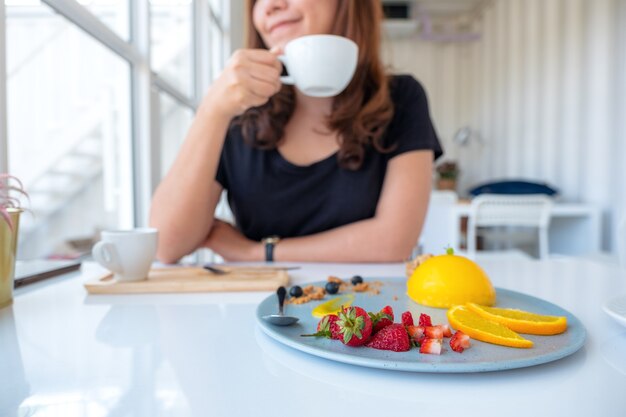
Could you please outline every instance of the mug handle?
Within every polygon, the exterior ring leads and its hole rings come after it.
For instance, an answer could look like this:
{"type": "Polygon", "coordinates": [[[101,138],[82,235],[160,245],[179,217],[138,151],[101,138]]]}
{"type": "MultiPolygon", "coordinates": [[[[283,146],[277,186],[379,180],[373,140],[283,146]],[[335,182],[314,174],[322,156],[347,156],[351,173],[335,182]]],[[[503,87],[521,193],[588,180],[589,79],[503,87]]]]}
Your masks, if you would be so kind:
{"type": "Polygon", "coordinates": [[[100,241],[95,244],[92,250],[92,254],[94,258],[99,264],[115,273],[121,273],[123,272],[122,268],[120,264],[118,255],[114,245],[109,242],[100,241]]]}
{"type": "MultiPolygon", "coordinates": [[[[283,84],[290,85],[295,85],[295,81],[293,77],[289,75],[285,76],[280,76],[280,80],[283,84]]],[[[285,55],[281,55],[277,57],[282,64],[287,68],[287,60],[285,55]]]]}

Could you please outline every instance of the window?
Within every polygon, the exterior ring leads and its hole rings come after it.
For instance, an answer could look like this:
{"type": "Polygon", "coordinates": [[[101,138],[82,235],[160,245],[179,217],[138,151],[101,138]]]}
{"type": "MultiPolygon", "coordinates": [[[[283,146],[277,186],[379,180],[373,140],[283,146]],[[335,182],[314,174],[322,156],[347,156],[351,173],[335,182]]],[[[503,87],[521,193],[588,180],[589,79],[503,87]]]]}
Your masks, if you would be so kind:
{"type": "Polygon", "coordinates": [[[22,180],[29,193],[31,214],[23,215],[20,242],[20,256],[24,258],[37,257],[53,253],[68,254],[68,248],[59,247],[64,243],[92,236],[99,230],[132,226],[132,184],[126,180],[131,177],[130,97],[129,64],[47,7],[41,4],[22,8],[7,7],[7,62],[8,142],[10,171],[22,180]],[[84,51],[89,51],[87,60],[84,51]]]}
{"type": "Polygon", "coordinates": [[[99,238],[99,229],[122,228],[145,225],[151,188],[169,168],[192,120],[196,104],[206,90],[213,74],[221,71],[227,49],[229,2],[225,0],[150,0],[146,2],[119,0],[4,0],[0,5],[5,11],[5,22],[0,21],[0,29],[6,32],[6,50],[0,41],[0,58],[6,56],[7,70],[6,79],[0,79],[0,95],[6,95],[7,138],[0,134],[0,171],[7,171],[22,179],[31,197],[29,207],[33,214],[22,216],[18,253],[20,259],[51,256],[80,256],[81,242],[99,238]],[[146,184],[146,172],[152,173],[146,184]],[[150,26],[150,33],[140,31],[150,26]]]}

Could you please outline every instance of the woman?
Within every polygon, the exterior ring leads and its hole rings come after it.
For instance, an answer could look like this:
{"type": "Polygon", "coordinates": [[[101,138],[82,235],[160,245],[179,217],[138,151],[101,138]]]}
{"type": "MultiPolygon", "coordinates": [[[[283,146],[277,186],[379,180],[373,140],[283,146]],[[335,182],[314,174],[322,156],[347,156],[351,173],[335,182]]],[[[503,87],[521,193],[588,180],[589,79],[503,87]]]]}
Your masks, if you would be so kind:
{"type": "Polygon", "coordinates": [[[430,119],[425,92],[412,77],[390,77],[385,74],[379,55],[380,43],[381,6],[379,0],[249,0],[248,5],[248,48],[235,52],[222,73],[206,93],[176,161],[154,194],[150,224],[161,231],[157,257],[163,262],[172,262],[200,247],[208,247],[229,261],[269,261],[388,262],[405,260],[418,239],[428,203],[433,160],[442,152],[430,119]],[[346,90],[335,98],[311,98],[290,86],[280,84],[281,65],[277,57],[287,42],[302,35],[330,33],[350,38],[360,46],[356,73],[346,90]],[[233,226],[213,218],[215,207],[224,188],[238,225],[233,226]]]}

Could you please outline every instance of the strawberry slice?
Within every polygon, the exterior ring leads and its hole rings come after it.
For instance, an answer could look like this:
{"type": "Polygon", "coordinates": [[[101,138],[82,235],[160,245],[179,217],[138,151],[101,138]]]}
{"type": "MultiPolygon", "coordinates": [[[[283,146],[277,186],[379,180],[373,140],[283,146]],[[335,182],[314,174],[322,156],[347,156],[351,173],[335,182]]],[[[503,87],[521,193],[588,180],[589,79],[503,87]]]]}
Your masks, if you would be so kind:
{"type": "Polygon", "coordinates": [[[461,331],[457,331],[452,337],[449,342],[452,349],[453,350],[460,353],[466,349],[470,347],[470,337],[461,331]]]}
{"type": "Polygon", "coordinates": [[[372,332],[372,322],[367,312],[360,307],[352,306],[343,309],[338,315],[339,319],[336,323],[339,329],[340,335],[340,340],[345,344],[349,346],[361,346],[368,340],[372,332]]]}
{"type": "Polygon", "coordinates": [[[404,325],[395,323],[385,327],[373,336],[370,341],[367,342],[365,346],[381,350],[388,350],[396,352],[401,352],[410,350],[410,343],[408,335],[404,325]]]}
{"type": "Polygon", "coordinates": [[[372,334],[376,333],[386,326],[393,324],[394,316],[393,310],[391,306],[386,306],[381,309],[379,313],[373,313],[369,312],[368,314],[372,322],[373,329],[372,334]]]}
{"type": "Polygon", "coordinates": [[[452,335],[452,333],[448,324],[442,324],[434,326],[437,327],[441,328],[443,333],[443,337],[451,337],[452,335]]]}
{"type": "Polygon", "coordinates": [[[428,327],[432,326],[432,323],[431,318],[429,315],[421,313],[419,319],[419,326],[428,327]]]}
{"type": "Polygon", "coordinates": [[[420,348],[420,353],[425,354],[431,354],[440,355],[442,348],[442,341],[439,339],[433,339],[425,338],[422,342],[420,348]]]}
{"type": "Polygon", "coordinates": [[[402,313],[402,318],[401,318],[403,326],[413,326],[414,324],[414,322],[412,314],[410,311],[406,311],[402,313]]]}
{"type": "Polygon", "coordinates": [[[425,337],[424,332],[425,328],[421,326],[407,326],[406,329],[409,336],[412,340],[418,344],[422,342],[422,341],[425,337]]]}
{"type": "Polygon", "coordinates": [[[441,327],[437,326],[428,326],[424,328],[424,333],[427,338],[432,339],[442,339],[444,335],[443,329],[441,327]]]}

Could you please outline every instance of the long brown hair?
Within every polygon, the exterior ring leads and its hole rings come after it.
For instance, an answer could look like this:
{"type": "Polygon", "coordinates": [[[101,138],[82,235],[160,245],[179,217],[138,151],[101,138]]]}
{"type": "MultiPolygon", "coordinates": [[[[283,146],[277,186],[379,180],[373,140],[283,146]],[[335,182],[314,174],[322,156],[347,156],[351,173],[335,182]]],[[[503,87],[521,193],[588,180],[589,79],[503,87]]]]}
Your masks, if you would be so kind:
{"type": "MultiPolygon", "coordinates": [[[[346,37],[356,42],[359,46],[358,62],[354,77],[346,89],[333,100],[332,111],[327,120],[327,127],[332,131],[338,132],[340,138],[338,160],[340,166],[350,170],[358,170],[363,163],[366,147],[371,145],[379,152],[390,151],[383,144],[383,135],[393,115],[394,110],[389,92],[388,79],[380,58],[380,37],[382,10],[380,0],[339,0],[338,8],[332,34],[346,37]]],[[[265,105],[247,110],[238,120],[241,124],[245,140],[263,149],[272,149],[277,147],[283,137],[285,127],[293,113],[295,105],[295,94],[292,86],[283,85],[280,91],[269,100],[265,105]]],[[[256,0],[247,0],[246,12],[247,48],[267,48],[252,22],[252,10],[256,0]]]]}

